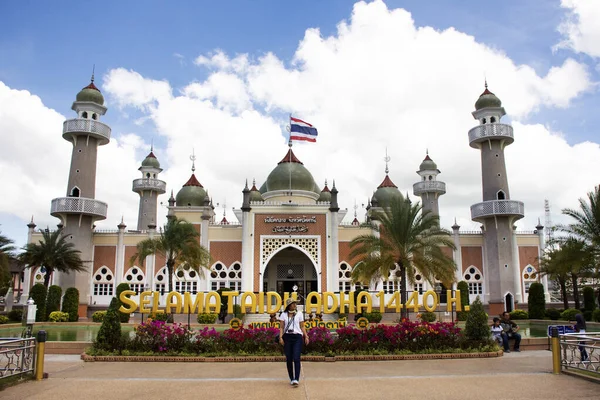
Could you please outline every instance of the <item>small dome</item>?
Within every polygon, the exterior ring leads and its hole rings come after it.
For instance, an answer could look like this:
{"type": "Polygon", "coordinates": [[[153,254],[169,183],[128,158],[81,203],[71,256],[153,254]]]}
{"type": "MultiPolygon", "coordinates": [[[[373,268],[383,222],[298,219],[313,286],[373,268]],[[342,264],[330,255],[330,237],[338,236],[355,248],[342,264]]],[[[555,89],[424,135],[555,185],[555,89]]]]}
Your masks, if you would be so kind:
{"type": "Polygon", "coordinates": [[[420,164],[419,171],[430,170],[437,170],[437,166],[435,162],[427,155],[426,156],[422,163],[420,164]]]}
{"type": "Polygon", "coordinates": [[[147,167],[160,168],[160,164],[158,160],[155,156],[152,151],[148,154],[148,155],[143,161],[141,165],[143,167],[147,167]]]}
{"type": "Polygon", "coordinates": [[[100,105],[104,105],[104,98],[102,94],[98,88],[94,85],[93,80],[89,85],[82,89],[76,96],[76,101],[81,102],[91,102],[96,103],[100,105]]]}
{"type": "Polygon", "coordinates": [[[249,200],[251,202],[263,202],[264,200],[260,192],[256,187],[254,183],[250,191],[249,200]]]}
{"type": "Polygon", "coordinates": [[[321,202],[331,202],[331,193],[326,183],[325,186],[321,192],[320,191],[320,196],[318,200],[316,201],[321,202]]]}
{"type": "Polygon", "coordinates": [[[386,176],[375,192],[373,197],[376,201],[377,206],[382,207],[388,206],[391,203],[392,199],[397,199],[401,200],[405,198],[398,189],[398,188],[391,180],[387,174],[386,176]]]}
{"type": "Polygon", "coordinates": [[[291,149],[290,149],[284,158],[279,162],[277,166],[269,175],[265,183],[261,188],[260,192],[263,193],[279,190],[301,190],[314,192],[320,194],[318,187],[315,182],[312,175],[304,166],[302,162],[298,160],[291,149]]]}
{"type": "Polygon", "coordinates": [[[206,191],[196,178],[194,174],[192,174],[189,180],[183,186],[181,190],[177,193],[176,198],[176,204],[178,207],[193,206],[203,206],[206,196],[206,191]]]}
{"type": "Polygon", "coordinates": [[[496,108],[501,107],[502,104],[500,99],[496,95],[489,91],[487,87],[487,82],[485,89],[478,99],[475,104],[475,109],[478,110],[485,108],[491,108],[489,107],[496,108]]]}

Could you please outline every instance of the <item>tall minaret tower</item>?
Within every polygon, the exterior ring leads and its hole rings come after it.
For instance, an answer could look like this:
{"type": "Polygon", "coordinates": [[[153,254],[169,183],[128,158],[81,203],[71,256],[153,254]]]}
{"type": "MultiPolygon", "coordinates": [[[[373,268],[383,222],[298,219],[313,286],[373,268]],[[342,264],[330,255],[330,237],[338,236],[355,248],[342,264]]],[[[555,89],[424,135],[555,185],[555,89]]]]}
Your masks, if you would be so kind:
{"type": "Polygon", "coordinates": [[[91,83],[78,93],[72,107],[78,118],[67,120],[63,123],[63,138],[73,145],[66,197],[52,199],[51,208],[51,215],[60,218],[65,233],[69,239],[81,253],[80,257],[85,263],[88,269],[84,272],[65,274],[60,274],[57,278],[63,289],[72,286],[77,287],[80,293],[80,303],[87,305],[90,293],[90,283],[92,272],[92,263],[93,247],[92,234],[95,221],[105,219],[107,214],[107,204],[95,199],[96,168],[98,146],[109,144],[111,132],[110,127],[100,121],[100,117],[106,113],[107,109],[104,105],[104,97],[94,83],[94,76],[92,75],[91,83]]]}
{"type": "Polygon", "coordinates": [[[157,179],[159,174],[162,170],[158,160],[153,153],[153,147],[151,151],[143,161],[139,170],[142,174],[142,178],[133,180],[132,190],[140,195],[137,230],[146,230],[150,227],[155,228],[157,224],[157,201],[158,195],[166,193],[166,184],[164,181],[157,179]]]}
{"type": "Polygon", "coordinates": [[[429,211],[430,215],[434,215],[439,217],[439,207],[438,200],[440,196],[446,193],[446,187],[445,183],[437,180],[437,176],[440,172],[437,168],[436,164],[429,156],[427,151],[426,156],[417,172],[421,177],[421,181],[414,184],[413,187],[413,194],[421,197],[423,212],[429,211]]]}
{"type": "Polygon", "coordinates": [[[504,148],[514,142],[513,127],[499,121],[506,114],[499,98],[489,91],[486,82],[484,91],[475,104],[476,109],[472,114],[475,119],[479,121],[479,125],[469,131],[470,146],[481,151],[483,202],[471,205],[471,219],[482,224],[485,250],[484,273],[487,285],[484,291],[489,305],[489,315],[496,315],[505,310],[510,311],[515,310],[517,302],[522,301],[520,290],[518,263],[514,261],[517,256],[513,233],[514,222],[524,216],[524,206],[522,202],[511,200],[505,163],[504,148]]]}

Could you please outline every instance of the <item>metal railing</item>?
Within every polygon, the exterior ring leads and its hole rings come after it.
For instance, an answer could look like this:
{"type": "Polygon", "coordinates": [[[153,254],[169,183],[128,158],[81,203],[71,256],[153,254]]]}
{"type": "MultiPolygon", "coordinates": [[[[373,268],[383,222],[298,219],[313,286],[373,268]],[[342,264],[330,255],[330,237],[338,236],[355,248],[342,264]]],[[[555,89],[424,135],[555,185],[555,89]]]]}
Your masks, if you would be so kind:
{"type": "Polygon", "coordinates": [[[446,193],[446,183],[439,181],[422,181],[414,184],[413,187],[413,191],[415,195],[419,195],[426,192],[435,192],[443,194],[446,193]]]}
{"type": "Polygon", "coordinates": [[[586,371],[596,375],[597,378],[600,378],[600,333],[589,332],[591,333],[573,333],[560,335],[560,354],[561,356],[560,363],[562,371],[572,369],[586,371]]]}
{"type": "Polygon", "coordinates": [[[65,213],[70,214],[83,214],[96,216],[100,219],[106,219],[108,204],[98,200],[80,197],[62,197],[53,199],[51,203],[51,215],[56,216],[53,214],[61,214],[65,213]]]}
{"type": "Polygon", "coordinates": [[[491,200],[475,204],[471,206],[471,217],[473,220],[484,217],[498,215],[513,215],[522,218],[524,215],[524,203],[516,200],[491,200]]]}
{"type": "Polygon", "coordinates": [[[0,379],[6,378],[12,376],[20,375],[34,372],[35,360],[35,351],[36,345],[35,338],[0,338],[0,379]]]}
{"type": "Polygon", "coordinates": [[[153,190],[158,192],[165,193],[166,191],[166,182],[157,179],[149,178],[141,178],[133,180],[132,190],[135,192],[145,190],[153,190]]]}
{"type": "Polygon", "coordinates": [[[468,134],[470,146],[476,148],[480,147],[477,144],[483,141],[491,139],[504,140],[509,144],[514,141],[513,129],[510,125],[499,123],[493,123],[489,124],[479,125],[469,130],[468,134]]]}
{"type": "Polygon", "coordinates": [[[63,126],[63,137],[69,140],[66,136],[76,133],[86,133],[92,135],[100,140],[100,145],[106,144],[110,141],[111,129],[108,125],[98,121],[89,119],[79,119],[72,119],[64,121],[63,126]]]}

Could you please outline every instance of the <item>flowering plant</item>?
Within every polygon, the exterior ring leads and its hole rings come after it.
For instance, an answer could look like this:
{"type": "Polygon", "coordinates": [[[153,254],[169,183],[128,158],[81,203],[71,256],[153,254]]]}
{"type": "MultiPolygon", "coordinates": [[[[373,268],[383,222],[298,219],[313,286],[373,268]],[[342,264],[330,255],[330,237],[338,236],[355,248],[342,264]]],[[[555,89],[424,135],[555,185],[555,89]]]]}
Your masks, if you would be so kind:
{"type": "Polygon", "coordinates": [[[176,352],[184,350],[189,341],[191,333],[188,327],[181,324],[168,324],[163,321],[149,319],[145,322],[135,327],[135,337],[133,340],[134,347],[156,352],[176,352]]]}

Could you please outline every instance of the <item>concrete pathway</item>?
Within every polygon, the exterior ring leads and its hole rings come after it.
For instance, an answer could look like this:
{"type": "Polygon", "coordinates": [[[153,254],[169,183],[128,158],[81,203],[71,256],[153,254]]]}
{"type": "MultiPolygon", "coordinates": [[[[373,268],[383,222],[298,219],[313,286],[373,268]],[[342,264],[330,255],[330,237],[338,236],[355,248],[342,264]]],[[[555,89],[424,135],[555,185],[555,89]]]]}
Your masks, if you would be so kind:
{"type": "Polygon", "coordinates": [[[27,382],[0,392],[0,398],[5,400],[14,399],[182,399],[323,399],[331,400],[340,399],[457,399],[461,400],[493,398],[510,399],[578,399],[599,399],[600,385],[565,375],[551,375],[551,353],[545,350],[509,354],[497,359],[398,361],[376,362],[337,362],[303,363],[301,383],[297,388],[290,387],[284,363],[84,363],[75,356],[47,356],[45,368],[50,378],[40,382],[27,382]]]}

